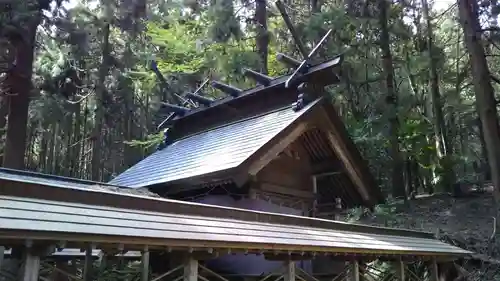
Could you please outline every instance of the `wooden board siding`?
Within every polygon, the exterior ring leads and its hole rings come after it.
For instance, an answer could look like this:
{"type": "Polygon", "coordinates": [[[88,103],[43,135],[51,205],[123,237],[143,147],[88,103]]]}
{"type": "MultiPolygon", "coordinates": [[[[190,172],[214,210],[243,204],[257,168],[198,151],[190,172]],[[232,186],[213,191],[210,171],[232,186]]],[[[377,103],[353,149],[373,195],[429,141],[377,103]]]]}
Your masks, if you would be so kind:
{"type": "Polygon", "coordinates": [[[310,164],[306,156],[308,155],[304,155],[299,159],[283,154],[273,160],[257,174],[256,180],[263,184],[274,185],[299,190],[312,192],[313,188],[312,185],[310,164]]]}

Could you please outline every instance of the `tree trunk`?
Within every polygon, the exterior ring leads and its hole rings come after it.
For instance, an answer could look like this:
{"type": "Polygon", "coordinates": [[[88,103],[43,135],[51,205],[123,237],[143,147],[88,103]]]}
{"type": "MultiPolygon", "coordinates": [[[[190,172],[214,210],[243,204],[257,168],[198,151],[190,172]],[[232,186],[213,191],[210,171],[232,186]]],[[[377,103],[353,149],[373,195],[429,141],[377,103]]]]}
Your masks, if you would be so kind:
{"type": "Polygon", "coordinates": [[[452,191],[451,184],[452,186],[454,180],[452,167],[450,167],[451,147],[449,144],[443,112],[443,108],[439,86],[439,80],[436,63],[436,53],[434,50],[434,38],[427,0],[422,0],[423,15],[426,23],[427,45],[429,57],[430,79],[430,90],[433,113],[435,142],[439,164],[442,165],[442,177],[443,175],[442,183],[445,190],[449,192],[452,191]]]}
{"type": "MultiPolygon", "coordinates": [[[[494,91],[490,79],[490,73],[485,55],[484,49],[481,43],[481,29],[478,18],[478,5],[476,1],[470,0],[458,0],[460,22],[463,28],[465,37],[465,44],[469,54],[472,70],[472,78],[475,92],[477,108],[481,121],[491,174],[494,187],[494,196],[497,207],[500,202],[500,135],[494,91]]],[[[497,218],[497,225],[500,223],[497,218]]]]}
{"type": "Polygon", "coordinates": [[[6,81],[12,95],[8,97],[9,103],[8,123],[6,135],[5,150],[3,161],[3,166],[8,168],[19,169],[25,169],[24,161],[27,132],[27,125],[28,111],[32,87],[31,76],[32,78],[32,67],[34,55],[34,47],[36,32],[40,19],[39,10],[31,18],[30,22],[26,23],[26,31],[18,31],[24,34],[12,42],[16,50],[16,65],[13,71],[7,76],[6,81]]]}
{"type": "Polygon", "coordinates": [[[256,44],[257,52],[260,58],[260,72],[264,74],[268,74],[268,52],[269,38],[267,24],[267,11],[266,4],[267,0],[256,0],[255,17],[256,22],[257,26],[256,31],[257,29],[256,44]]]}
{"type": "Polygon", "coordinates": [[[5,135],[7,122],[7,117],[9,105],[8,100],[6,97],[2,97],[4,98],[0,98],[0,150],[0,166],[2,165],[4,152],[5,151],[4,142],[5,135]]]}
{"type": "Polygon", "coordinates": [[[379,21],[381,30],[380,45],[382,56],[382,61],[387,90],[386,101],[389,112],[389,131],[390,145],[389,152],[392,159],[392,193],[393,197],[406,197],[403,174],[403,159],[400,150],[398,137],[399,127],[399,123],[397,115],[397,98],[394,87],[394,76],[393,61],[390,46],[390,42],[388,26],[388,2],[385,0],[378,0],[378,5],[380,13],[379,21]]]}
{"type": "Polygon", "coordinates": [[[109,10],[109,7],[105,7],[106,23],[104,29],[102,47],[102,54],[101,65],[99,69],[98,83],[96,87],[96,99],[95,120],[95,124],[92,136],[92,145],[91,176],[92,180],[99,181],[101,180],[101,174],[102,142],[103,140],[102,135],[102,131],[104,119],[104,112],[105,108],[104,99],[106,92],[105,80],[109,69],[109,61],[110,45],[109,41],[110,31],[110,24],[109,22],[111,18],[109,10]]]}

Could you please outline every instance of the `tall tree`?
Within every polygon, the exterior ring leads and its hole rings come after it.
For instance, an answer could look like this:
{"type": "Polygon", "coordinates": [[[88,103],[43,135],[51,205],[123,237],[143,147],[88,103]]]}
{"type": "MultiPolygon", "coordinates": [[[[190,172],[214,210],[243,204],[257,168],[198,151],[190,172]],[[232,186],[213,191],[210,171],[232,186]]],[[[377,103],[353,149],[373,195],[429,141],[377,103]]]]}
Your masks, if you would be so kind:
{"type": "MultiPolygon", "coordinates": [[[[483,132],[493,184],[495,188],[494,194],[497,205],[500,204],[500,132],[498,122],[498,118],[494,93],[490,78],[491,77],[485,54],[484,48],[482,44],[482,30],[479,21],[479,8],[477,2],[473,0],[459,0],[459,14],[460,22],[464,31],[464,38],[466,47],[469,53],[472,71],[472,79],[475,93],[477,110],[479,115],[483,132]]],[[[496,223],[500,225],[498,218],[496,223]]]]}
{"type": "Polygon", "coordinates": [[[16,51],[15,67],[8,73],[5,82],[6,83],[10,94],[8,98],[9,102],[8,124],[7,128],[3,162],[4,167],[19,169],[24,169],[24,160],[26,143],[28,118],[28,110],[32,92],[32,69],[34,56],[35,40],[38,26],[41,19],[41,9],[46,7],[41,6],[39,1],[29,0],[22,3],[25,5],[15,5],[20,16],[18,22],[12,22],[15,27],[8,36],[16,51]]]}
{"type": "Polygon", "coordinates": [[[437,67],[437,63],[439,60],[438,53],[435,47],[433,28],[427,0],[422,0],[422,8],[424,19],[426,24],[427,46],[429,61],[429,65],[430,77],[429,81],[430,85],[430,96],[432,104],[433,113],[434,133],[437,155],[440,162],[439,164],[443,167],[443,178],[442,182],[446,191],[451,191],[451,185],[454,181],[452,165],[450,165],[451,149],[451,145],[449,141],[446,129],[446,125],[443,113],[443,104],[440,92],[439,79],[437,67]]]}
{"type": "Polygon", "coordinates": [[[394,84],[394,73],[393,60],[390,45],[390,40],[388,22],[388,18],[389,2],[386,0],[378,0],[380,32],[380,42],[379,42],[382,55],[382,62],[383,74],[385,78],[386,91],[386,102],[389,112],[389,152],[392,159],[392,174],[392,195],[395,197],[406,197],[406,192],[404,188],[403,167],[403,160],[400,149],[399,138],[399,128],[397,95],[394,84]]]}
{"type": "Polygon", "coordinates": [[[98,79],[96,87],[96,98],[95,121],[94,129],[92,135],[92,155],[91,166],[92,170],[91,174],[92,180],[99,181],[101,180],[101,165],[103,141],[103,136],[102,132],[103,128],[104,116],[107,105],[105,99],[107,94],[105,82],[109,71],[109,67],[111,63],[110,56],[110,39],[111,23],[113,20],[113,15],[110,1],[103,1],[104,15],[105,18],[103,24],[101,55],[101,62],[98,73],[98,79]]]}
{"type": "Polygon", "coordinates": [[[260,58],[260,72],[267,74],[268,72],[268,50],[269,40],[267,20],[267,0],[256,0],[255,5],[255,19],[257,27],[256,46],[257,52],[260,58]]]}

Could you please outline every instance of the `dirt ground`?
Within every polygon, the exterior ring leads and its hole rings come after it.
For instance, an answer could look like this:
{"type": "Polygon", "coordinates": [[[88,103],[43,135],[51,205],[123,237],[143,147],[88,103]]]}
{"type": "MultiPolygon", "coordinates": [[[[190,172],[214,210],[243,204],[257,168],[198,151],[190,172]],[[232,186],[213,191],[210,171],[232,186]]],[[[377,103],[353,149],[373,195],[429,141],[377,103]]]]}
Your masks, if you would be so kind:
{"type": "MultiPolygon", "coordinates": [[[[395,203],[386,208],[386,212],[365,213],[358,222],[364,224],[405,228],[430,232],[437,234],[441,238],[447,240],[451,243],[474,252],[484,254],[493,254],[495,253],[489,252],[491,237],[495,231],[495,209],[493,206],[493,197],[489,194],[477,194],[464,198],[456,198],[447,194],[430,196],[424,196],[411,200],[406,203],[395,203]],[[444,238],[451,238],[452,241],[444,238]]],[[[500,230],[497,230],[495,236],[500,236],[500,230]]]]}

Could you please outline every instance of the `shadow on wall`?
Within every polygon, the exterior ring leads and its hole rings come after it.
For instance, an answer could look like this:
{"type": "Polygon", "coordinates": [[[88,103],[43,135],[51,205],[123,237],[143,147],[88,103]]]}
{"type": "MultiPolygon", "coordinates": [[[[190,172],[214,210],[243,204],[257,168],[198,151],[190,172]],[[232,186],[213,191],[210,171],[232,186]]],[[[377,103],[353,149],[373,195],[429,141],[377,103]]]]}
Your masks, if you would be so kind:
{"type": "MultiPolygon", "coordinates": [[[[243,254],[233,254],[214,259],[207,263],[208,266],[217,272],[222,272],[227,274],[248,275],[264,275],[278,270],[283,264],[281,261],[269,261],[265,259],[263,255],[255,255],[251,254],[247,255],[243,254]]],[[[213,205],[237,208],[293,215],[302,215],[302,211],[273,204],[264,200],[256,199],[246,199],[236,200],[228,195],[210,195],[196,200],[196,202],[213,205]]],[[[312,269],[311,261],[300,261],[296,264],[308,273],[311,273],[312,269]]]]}

